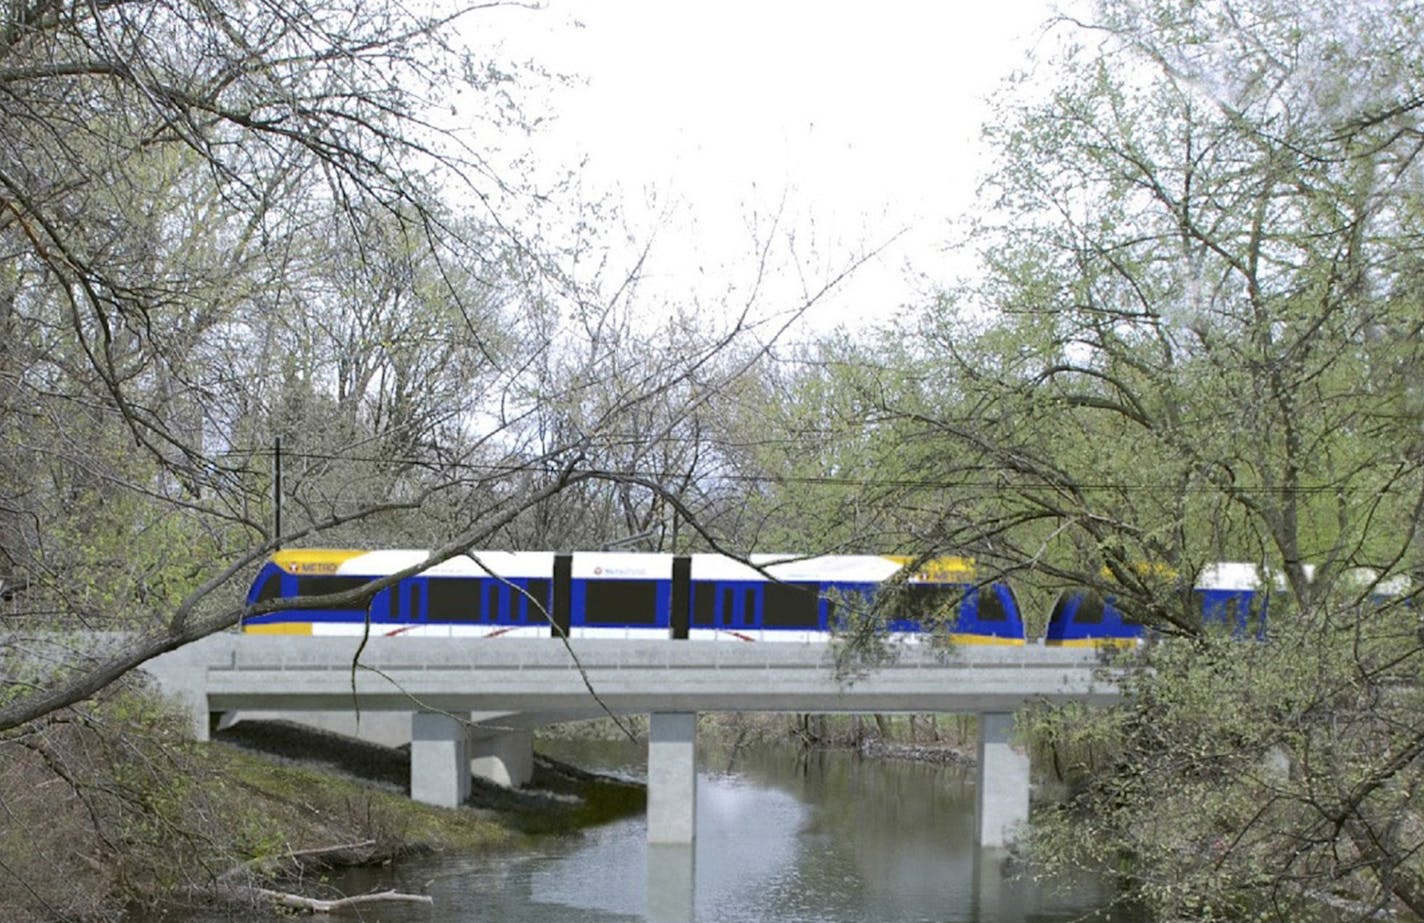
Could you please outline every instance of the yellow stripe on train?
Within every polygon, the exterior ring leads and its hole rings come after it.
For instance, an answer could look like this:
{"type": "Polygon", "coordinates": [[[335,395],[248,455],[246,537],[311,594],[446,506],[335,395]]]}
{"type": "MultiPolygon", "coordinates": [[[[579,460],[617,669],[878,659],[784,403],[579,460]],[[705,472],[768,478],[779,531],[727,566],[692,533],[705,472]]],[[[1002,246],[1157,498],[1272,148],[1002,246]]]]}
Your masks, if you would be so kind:
{"type": "Polygon", "coordinates": [[[365,551],[346,549],[292,549],[275,552],[271,561],[287,573],[303,575],[335,574],[342,563],[369,553],[365,551]]]}
{"type": "Polygon", "coordinates": [[[1045,639],[1043,643],[1048,647],[1083,648],[1097,648],[1110,647],[1124,649],[1135,647],[1139,644],[1139,639],[1133,638],[1093,637],[1062,639],[1045,639]]]}
{"type": "MultiPolygon", "coordinates": [[[[974,559],[959,557],[942,557],[922,561],[911,575],[911,580],[919,579],[935,582],[961,583],[974,582],[976,574],[976,565],[974,559]]],[[[896,562],[902,567],[907,567],[914,563],[916,559],[910,556],[894,555],[885,555],[886,559],[896,562]]]]}
{"type": "Polygon", "coordinates": [[[1016,637],[1006,637],[989,635],[954,632],[949,635],[954,644],[973,645],[987,645],[1022,646],[1026,643],[1024,638],[1016,637]]]}
{"type": "Polygon", "coordinates": [[[243,623],[242,632],[250,634],[277,635],[304,635],[308,636],[313,634],[312,624],[308,622],[282,622],[278,623],[243,623]]]}

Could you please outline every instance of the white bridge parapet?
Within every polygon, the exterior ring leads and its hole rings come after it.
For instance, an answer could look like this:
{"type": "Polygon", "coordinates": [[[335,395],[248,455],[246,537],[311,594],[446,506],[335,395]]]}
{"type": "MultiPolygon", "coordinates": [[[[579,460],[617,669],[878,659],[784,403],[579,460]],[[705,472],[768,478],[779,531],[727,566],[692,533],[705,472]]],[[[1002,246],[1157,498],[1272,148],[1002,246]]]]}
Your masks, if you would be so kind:
{"type": "MultiPolygon", "coordinates": [[[[359,638],[224,634],[212,636],[156,659],[146,667],[167,691],[194,710],[194,731],[206,738],[210,713],[249,710],[305,711],[358,710],[461,715],[476,712],[585,716],[592,707],[655,716],[654,728],[678,727],[705,711],[874,712],[956,712],[999,716],[991,719],[995,773],[980,776],[980,803],[1009,806],[981,809],[980,844],[998,846],[1027,815],[1027,755],[1011,756],[1009,737],[1013,712],[1027,702],[1076,700],[1105,705],[1120,698],[1115,676],[1092,650],[1020,646],[965,646],[944,652],[913,644],[901,645],[893,662],[858,675],[837,675],[830,644],[580,639],[565,645],[556,639],[484,639],[370,638],[357,656],[359,638]],[[1013,792],[993,791],[994,785],[1014,787],[1013,792]]],[[[468,773],[469,750],[444,732],[419,752],[450,753],[459,766],[419,766],[424,791],[461,792],[463,787],[440,773],[468,773]]],[[[649,830],[650,839],[661,843],[692,839],[682,818],[674,829],[649,830]]],[[[650,804],[667,804],[661,793],[650,793],[650,804]]]]}

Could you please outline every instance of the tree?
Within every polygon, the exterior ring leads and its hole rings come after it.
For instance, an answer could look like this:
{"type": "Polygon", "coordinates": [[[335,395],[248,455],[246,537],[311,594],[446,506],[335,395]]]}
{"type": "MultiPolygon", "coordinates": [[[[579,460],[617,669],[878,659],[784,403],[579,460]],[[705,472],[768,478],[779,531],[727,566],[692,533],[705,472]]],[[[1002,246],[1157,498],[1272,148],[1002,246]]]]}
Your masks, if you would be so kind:
{"type": "Polygon", "coordinates": [[[1091,778],[1078,803],[1092,830],[1044,839],[1044,855],[1102,862],[1134,854],[1139,892],[1168,915],[1227,916],[1253,911],[1288,920],[1320,909],[1322,894],[1348,893],[1363,909],[1398,902],[1421,913],[1421,903],[1418,683],[1424,652],[1403,599],[1371,603],[1377,575],[1419,575],[1424,405],[1419,394],[1421,239],[1420,142],[1424,137],[1416,6],[1323,4],[1308,11],[1277,2],[1108,2],[1088,21],[1060,20],[1061,56],[1005,94],[989,137],[1000,154],[971,237],[984,256],[981,281],[944,294],[914,329],[844,357],[861,370],[844,380],[861,419],[873,419],[879,456],[915,473],[892,497],[924,548],[970,554],[1046,602],[1063,586],[1096,586],[1156,630],[1132,698],[1119,712],[1058,717],[1052,728],[1115,743],[1123,756],[1117,773],[1091,778]],[[1207,561],[1252,560],[1271,581],[1271,644],[1243,647],[1212,636],[1181,589],[1207,561]]]}
{"type": "MultiPolygon", "coordinates": [[[[562,201],[496,162],[499,132],[527,128],[519,110],[520,82],[538,78],[459,47],[459,24],[481,5],[434,17],[385,0],[225,4],[130,0],[81,6],[38,0],[0,5],[0,599],[0,765],[17,773],[49,773],[28,791],[69,790],[91,828],[41,842],[101,841],[106,859],[131,846],[169,848],[175,834],[212,848],[207,831],[180,829],[191,786],[148,751],[174,743],[171,725],[147,715],[118,681],[150,657],[238,623],[251,573],[272,550],[289,545],[397,545],[432,548],[430,563],[479,547],[579,548],[646,532],[659,548],[700,548],[724,534],[704,524],[733,506],[716,478],[719,403],[785,331],[758,320],[756,298],[724,325],[695,321],[690,306],[659,330],[641,322],[653,309],[636,301],[641,261],[587,275],[586,257],[601,246],[583,220],[562,240],[530,234],[527,212],[588,206],[562,201]],[[65,754],[79,748],[105,755],[74,771],[65,754]],[[273,483],[280,439],[282,484],[273,483]]],[[[13,838],[0,851],[26,863],[0,869],[0,893],[44,902],[22,877],[44,864],[13,838]]],[[[840,280],[834,275],[787,310],[798,317],[840,280]]]]}
{"type": "Polygon", "coordinates": [[[626,310],[637,264],[604,291],[559,257],[591,246],[587,240],[544,243],[520,233],[515,216],[541,200],[460,133],[439,127],[435,105],[492,101],[470,117],[492,131],[519,119],[512,73],[454,45],[458,11],[437,19],[374,0],[318,6],[260,3],[230,8],[140,0],[73,8],[42,2],[6,6],[0,19],[0,451],[0,570],[16,606],[1,646],[0,729],[12,729],[80,700],[151,656],[235,623],[242,613],[243,584],[258,560],[283,544],[407,542],[431,547],[437,559],[480,544],[532,537],[525,525],[554,509],[550,499],[595,480],[614,484],[632,526],[652,525],[657,504],[690,488],[696,465],[675,455],[695,413],[742,366],[713,361],[756,333],[750,323],[670,335],[663,347],[596,320],[626,310]],[[97,632],[123,632],[123,644],[83,657],[39,657],[61,630],[87,645],[97,632]],[[271,457],[277,437],[284,438],[283,533],[273,533],[271,457]]]}

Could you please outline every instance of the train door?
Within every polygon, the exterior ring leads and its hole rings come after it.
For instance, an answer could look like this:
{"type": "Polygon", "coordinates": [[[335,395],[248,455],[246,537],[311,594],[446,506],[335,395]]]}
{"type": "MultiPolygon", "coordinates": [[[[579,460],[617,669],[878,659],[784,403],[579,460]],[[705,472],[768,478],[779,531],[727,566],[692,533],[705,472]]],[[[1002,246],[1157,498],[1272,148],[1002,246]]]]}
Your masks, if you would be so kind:
{"type": "Polygon", "coordinates": [[[504,581],[488,578],[479,580],[481,587],[480,593],[481,597],[476,621],[485,624],[499,626],[511,624],[511,614],[509,587],[504,581]]]}
{"type": "Polygon", "coordinates": [[[546,578],[531,578],[526,583],[522,592],[513,593],[511,604],[516,622],[532,627],[531,635],[546,635],[550,633],[553,615],[553,604],[551,596],[551,581],[546,578]]]}
{"type": "Polygon", "coordinates": [[[726,631],[746,632],[756,630],[760,625],[759,603],[761,594],[759,585],[750,585],[743,583],[724,584],[721,589],[718,610],[718,627],[726,631]]]}

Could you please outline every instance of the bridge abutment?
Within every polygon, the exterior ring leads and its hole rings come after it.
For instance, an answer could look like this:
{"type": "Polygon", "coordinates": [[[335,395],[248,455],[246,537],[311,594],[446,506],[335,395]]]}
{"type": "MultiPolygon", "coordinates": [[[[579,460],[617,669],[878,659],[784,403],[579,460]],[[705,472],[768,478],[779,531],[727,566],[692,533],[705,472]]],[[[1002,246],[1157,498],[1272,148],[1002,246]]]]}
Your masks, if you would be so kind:
{"type": "Polygon", "coordinates": [[[648,840],[649,844],[691,844],[695,838],[696,794],[696,712],[661,713],[655,712],[650,715],[648,739],[648,774],[647,807],[648,840]]]}
{"type": "Polygon", "coordinates": [[[514,788],[527,784],[533,778],[533,731],[525,729],[487,729],[476,725],[469,731],[469,745],[470,767],[474,774],[502,786],[514,788]]]}
{"type": "Polygon", "coordinates": [[[1013,742],[1014,714],[1006,712],[980,713],[979,763],[976,796],[976,831],[979,845],[988,848],[1003,848],[1011,843],[1018,828],[1026,824],[1029,816],[1030,774],[1030,758],[1026,750],[1013,742]]]}

